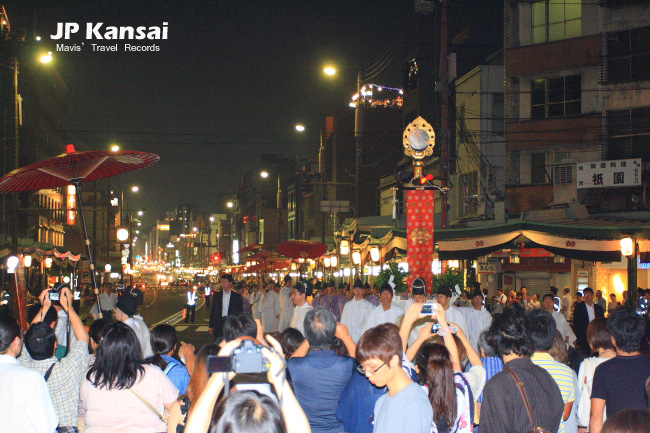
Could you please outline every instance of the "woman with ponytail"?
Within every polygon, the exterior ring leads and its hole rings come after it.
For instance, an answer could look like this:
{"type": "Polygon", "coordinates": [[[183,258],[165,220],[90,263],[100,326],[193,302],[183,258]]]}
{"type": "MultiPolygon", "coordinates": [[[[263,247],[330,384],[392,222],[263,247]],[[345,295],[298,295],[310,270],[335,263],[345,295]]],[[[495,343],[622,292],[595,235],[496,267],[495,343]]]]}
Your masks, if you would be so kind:
{"type": "Polygon", "coordinates": [[[162,324],[156,326],[151,332],[151,345],[155,355],[146,359],[147,362],[158,366],[169,378],[178,389],[180,394],[185,394],[190,378],[190,376],[187,369],[184,364],[172,357],[179,340],[175,329],[172,325],[162,324]]]}

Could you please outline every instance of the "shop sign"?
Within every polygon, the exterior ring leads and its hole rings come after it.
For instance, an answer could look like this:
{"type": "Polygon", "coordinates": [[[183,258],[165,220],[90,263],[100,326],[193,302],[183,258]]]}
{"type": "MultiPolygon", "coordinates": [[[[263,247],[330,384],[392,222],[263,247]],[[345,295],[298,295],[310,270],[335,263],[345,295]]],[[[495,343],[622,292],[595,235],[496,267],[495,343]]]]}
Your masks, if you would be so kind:
{"type": "Polygon", "coordinates": [[[629,159],[627,160],[613,160],[586,162],[577,164],[577,188],[595,188],[641,186],[641,159],[629,159]]]}
{"type": "Polygon", "coordinates": [[[478,273],[481,274],[495,274],[496,272],[496,265],[495,263],[485,262],[478,262],[478,273]]]}

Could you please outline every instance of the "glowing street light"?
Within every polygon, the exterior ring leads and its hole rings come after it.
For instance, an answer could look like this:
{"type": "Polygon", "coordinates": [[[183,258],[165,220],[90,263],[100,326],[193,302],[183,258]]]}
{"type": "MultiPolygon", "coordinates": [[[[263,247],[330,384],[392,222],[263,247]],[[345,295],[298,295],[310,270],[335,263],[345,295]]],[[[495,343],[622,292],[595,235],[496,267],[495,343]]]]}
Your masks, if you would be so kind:
{"type": "Polygon", "coordinates": [[[329,67],[325,67],[323,71],[326,75],[332,76],[336,74],[337,72],[335,68],[328,66],[329,67]]]}
{"type": "Polygon", "coordinates": [[[48,53],[41,56],[40,59],[41,63],[48,63],[53,60],[52,52],[48,52],[48,53]]]}
{"type": "Polygon", "coordinates": [[[227,207],[229,208],[233,208],[234,205],[233,202],[227,202],[227,207]]]}
{"type": "Polygon", "coordinates": [[[295,127],[296,131],[300,132],[304,132],[305,130],[305,126],[301,124],[297,124],[295,127]]]}
{"type": "Polygon", "coordinates": [[[139,187],[137,186],[132,186],[131,191],[133,192],[137,192],[139,191],[139,187]]]}
{"type": "Polygon", "coordinates": [[[137,212],[138,216],[143,216],[144,212],[141,210],[137,212]]]}
{"type": "Polygon", "coordinates": [[[7,266],[7,272],[10,273],[15,273],[15,270],[18,265],[20,261],[20,259],[16,256],[10,256],[7,260],[6,262],[7,266]]]}
{"type": "Polygon", "coordinates": [[[269,177],[269,173],[266,171],[262,171],[260,174],[261,177],[266,179],[267,178],[269,177]]]}
{"type": "Polygon", "coordinates": [[[24,266],[28,268],[29,267],[31,266],[32,262],[32,256],[30,255],[26,255],[23,260],[24,266]]]}
{"type": "Polygon", "coordinates": [[[120,149],[119,145],[112,145],[110,149],[111,149],[111,152],[116,152],[120,150],[120,149]]]}

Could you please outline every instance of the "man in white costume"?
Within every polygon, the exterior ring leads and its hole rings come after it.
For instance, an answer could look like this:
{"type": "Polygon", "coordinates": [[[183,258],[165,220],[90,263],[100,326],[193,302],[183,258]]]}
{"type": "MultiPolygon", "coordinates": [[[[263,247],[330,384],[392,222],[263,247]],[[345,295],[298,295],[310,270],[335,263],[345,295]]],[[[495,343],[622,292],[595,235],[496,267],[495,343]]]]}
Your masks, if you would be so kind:
{"type": "Polygon", "coordinates": [[[353,286],[353,292],[354,298],[346,303],[345,303],[340,323],[346,326],[351,337],[356,344],[363,333],[365,324],[370,311],[374,306],[364,298],[363,288],[363,284],[360,279],[357,279],[353,286]]]}
{"type": "MultiPolygon", "coordinates": [[[[293,289],[293,284],[291,276],[288,275],[284,277],[284,285],[279,292],[280,310],[280,318],[277,331],[282,332],[288,328],[293,315],[294,305],[290,297],[293,289]]],[[[267,332],[271,332],[273,331],[267,328],[267,332]]]]}
{"type": "Polygon", "coordinates": [[[372,309],[369,314],[364,328],[364,332],[369,329],[373,328],[383,323],[395,323],[396,321],[404,312],[402,308],[392,303],[394,292],[393,292],[395,284],[392,282],[393,276],[391,278],[388,282],[384,283],[380,289],[380,305],[372,309]]]}
{"type": "Polygon", "coordinates": [[[299,330],[304,336],[304,320],[307,312],[313,308],[307,303],[307,296],[311,296],[311,291],[303,282],[298,282],[292,290],[291,299],[295,306],[294,312],[290,322],[290,327],[299,330]]]}
{"type": "Polygon", "coordinates": [[[472,306],[473,307],[461,308],[461,311],[464,315],[467,327],[466,332],[468,339],[476,351],[480,354],[480,348],[478,343],[480,333],[488,328],[491,324],[492,318],[489,312],[484,308],[483,303],[484,297],[480,289],[478,289],[473,292],[471,300],[472,306]]]}

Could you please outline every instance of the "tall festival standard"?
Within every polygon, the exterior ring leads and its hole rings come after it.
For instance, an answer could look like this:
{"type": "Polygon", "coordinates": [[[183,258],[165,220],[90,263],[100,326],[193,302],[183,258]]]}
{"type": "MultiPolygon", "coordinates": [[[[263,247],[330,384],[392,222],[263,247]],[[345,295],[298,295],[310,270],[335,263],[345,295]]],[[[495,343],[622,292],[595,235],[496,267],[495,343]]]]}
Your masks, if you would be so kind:
{"type": "Polygon", "coordinates": [[[409,292],[413,281],[417,278],[421,278],[426,282],[427,291],[431,294],[432,284],[432,264],[434,257],[434,189],[423,176],[422,170],[424,163],[424,158],[432,155],[435,142],[435,134],[432,126],[420,116],[408,125],[404,132],[403,139],[404,153],[413,159],[414,173],[413,181],[407,190],[406,199],[406,218],[408,259],[409,271],[408,282],[409,292]]]}

